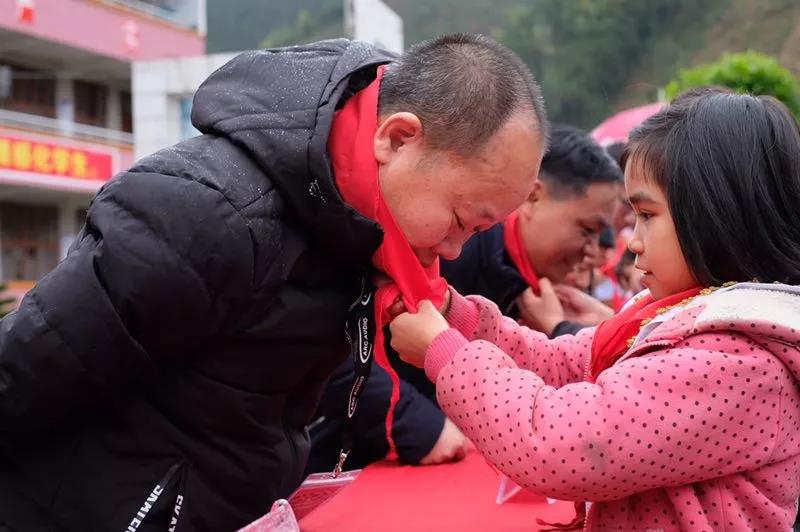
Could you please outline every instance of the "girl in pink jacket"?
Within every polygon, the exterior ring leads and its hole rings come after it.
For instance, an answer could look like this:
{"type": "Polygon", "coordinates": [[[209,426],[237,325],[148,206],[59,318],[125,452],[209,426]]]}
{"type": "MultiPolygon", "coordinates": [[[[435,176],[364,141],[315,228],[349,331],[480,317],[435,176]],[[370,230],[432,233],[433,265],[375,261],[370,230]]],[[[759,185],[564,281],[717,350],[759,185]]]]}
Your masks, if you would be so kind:
{"type": "Polygon", "coordinates": [[[551,340],[502,316],[496,306],[481,297],[463,297],[453,291],[446,319],[426,302],[416,314],[402,314],[392,322],[392,345],[406,361],[423,367],[436,386],[439,405],[497,468],[529,490],[558,499],[591,502],[584,526],[589,530],[789,530],[794,522],[800,488],[800,288],[800,234],[800,135],[796,121],[777,100],[706,89],[685,94],[645,123],[632,135],[625,169],[626,189],[638,219],[631,245],[648,291],[614,318],[595,328],[551,340]]]}

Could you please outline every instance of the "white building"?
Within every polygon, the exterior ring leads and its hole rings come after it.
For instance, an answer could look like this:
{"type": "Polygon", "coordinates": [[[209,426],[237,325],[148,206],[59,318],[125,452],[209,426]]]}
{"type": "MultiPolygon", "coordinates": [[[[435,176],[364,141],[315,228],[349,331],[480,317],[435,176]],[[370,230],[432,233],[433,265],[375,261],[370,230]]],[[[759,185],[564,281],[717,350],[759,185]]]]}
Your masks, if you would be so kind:
{"type": "Polygon", "coordinates": [[[356,40],[368,42],[384,49],[401,54],[404,48],[403,27],[403,22],[401,17],[382,1],[378,0],[344,0],[344,34],[356,40]]]}
{"type": "Polygon", "coordinates": [[[198,134],[192,125],[190,118],[193,95],[202,82],[218,68],[234,57],[236,53],[225,53],[172,59],[138,62],[133,65],[133,90],[134,152],[137,159],[198,134]]]}
{"type": "MultiPolygon", "coordinates": [[[[234,57],[237,53],[227,53],[183,58],[136,62],[133,66],[132,84],[133,92],[134,153],[136,159],[198,134],[190,122],[192,98],[199,85],[215,70],[234,57]]],[[[343,34],[400,53],[403,49],[403,20],[380,0],[344,0],[344,23],[343,34]]]]}
{"type": "Polygon", "coordinates": [[[133,162],[133,124],[131,108],[131,64],[135,61],[204,53],[205,47],[205,0],[11,0],[0,2],[0,278],[17,298],[61,261],[82,224],[91,198],[106,181],[133,162]]]}

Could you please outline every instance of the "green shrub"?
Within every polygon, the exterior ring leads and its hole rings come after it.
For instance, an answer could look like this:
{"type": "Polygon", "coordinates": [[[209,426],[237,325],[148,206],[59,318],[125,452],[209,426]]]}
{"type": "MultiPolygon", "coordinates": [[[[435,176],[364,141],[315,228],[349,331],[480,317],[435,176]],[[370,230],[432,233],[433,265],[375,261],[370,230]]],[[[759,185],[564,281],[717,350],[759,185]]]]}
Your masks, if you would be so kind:
{"type": "Polygon", "coordinates": [[[727,87],[739,93],[750,93],[756,95],[771,95],[784,103],[795,116],[800,117],[800,86],[794,76],[775,59],[754,51],[749,51],[744,53],[726,54],[719,61],[680,71],[677,77],[666,86],[666,95],[669,100],[688,89],[711,85],[727,87]]]}

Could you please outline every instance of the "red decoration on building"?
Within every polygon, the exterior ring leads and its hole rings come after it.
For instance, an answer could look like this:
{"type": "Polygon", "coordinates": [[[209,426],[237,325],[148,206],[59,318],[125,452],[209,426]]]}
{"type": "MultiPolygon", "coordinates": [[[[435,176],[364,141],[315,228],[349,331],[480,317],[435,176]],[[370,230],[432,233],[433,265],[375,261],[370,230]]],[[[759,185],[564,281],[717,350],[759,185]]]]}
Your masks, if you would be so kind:
{"type": "Polygon", "coordinates": [[[35,22],[36,11],[35,0],[16,0],[16,9],[17,19],[21,22],[32,24],[35,22]]]}
{"type": "Polygon", "coordinates": [[[140,36],[139,38],[140,31],[139,24],[132,20],[128,20],[123,25],[123,37],[125,49],[128,53],[133,54],[139,50],[140,42],[140,36]]]}

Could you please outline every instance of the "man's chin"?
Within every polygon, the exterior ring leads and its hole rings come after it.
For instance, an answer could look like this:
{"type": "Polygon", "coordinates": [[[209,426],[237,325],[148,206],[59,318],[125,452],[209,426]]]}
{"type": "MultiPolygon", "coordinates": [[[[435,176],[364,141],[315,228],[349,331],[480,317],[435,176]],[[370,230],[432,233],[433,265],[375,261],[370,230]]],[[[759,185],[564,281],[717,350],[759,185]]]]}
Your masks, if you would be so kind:
{"type": "Polygon", "coordinates": [[[562,283],[566,279],[568,275],[574,271],[571,267],[570,269],[561,269],[555,270],[555,269],[539,271],[536,272],[539,278],[547,278],[550,282],[554,284],[558,284],[562,283]]]}
{"type": "Polygon", "coordinates": [[[414,248],[414,252],[421,265],[426,268],[434,264],[439,255],[429,250],[423,250],[414,248]]]}
{"type": "Polygon", "coordinates": [[[425,268],[429,267],[434,264],[436,260],[439,257],[434,255],[435,256],[431,257],[419,258],[421,265],[425,268]]]}

